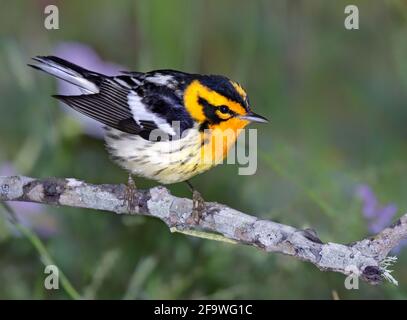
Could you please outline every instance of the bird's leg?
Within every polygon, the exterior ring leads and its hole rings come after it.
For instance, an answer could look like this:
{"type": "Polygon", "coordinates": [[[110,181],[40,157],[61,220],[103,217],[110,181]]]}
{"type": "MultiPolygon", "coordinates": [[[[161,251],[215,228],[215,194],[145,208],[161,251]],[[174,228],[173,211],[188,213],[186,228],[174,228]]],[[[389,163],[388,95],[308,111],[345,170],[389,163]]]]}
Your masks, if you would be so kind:
{"type": "Polygon", "coordinates": [[[205,201],[201,195],[193,186],[190,182],[191,181],[186,180],[186,182],[193,195],[192,199],[193,201],[193,206],[192,217],[196,224],[198,224],[202,218],[205,208],[205,201]]]}
{"type": "Polygon", "coordinates": [[[129,173],[128,180],[126,187],[125,196],[125,201],[127,204],[128,208],[132,213],[135,209],[138,201],[137,196],[137,188],[135,183],[132,177],[131,173],[129,173]]]}

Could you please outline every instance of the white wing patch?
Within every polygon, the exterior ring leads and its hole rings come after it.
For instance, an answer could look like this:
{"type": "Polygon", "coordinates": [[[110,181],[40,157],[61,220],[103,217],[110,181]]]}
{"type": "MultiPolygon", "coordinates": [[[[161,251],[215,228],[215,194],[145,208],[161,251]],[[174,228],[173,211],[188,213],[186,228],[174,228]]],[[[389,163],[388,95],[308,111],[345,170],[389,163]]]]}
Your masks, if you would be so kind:
{"type": "Polygon", "coordinates": [[[140,85],[141,83],[141,81],[134,77],[131,77],[131,79],[136,85],[140,85]]]}
{"type": "Polygon", "coordinates": [[[158,73],[159,74],[154,74],[156,75],[146,77],[146,80],[152,83],[159,85],[169,85],[172,80],[173,80],[173,76],[169,75],[165,75],[158,73]]]}
{"type": "Polygon", "coordinates": [[[113,79],[122,86],[126,88],[130,88],[129,89],[131,88],[129,84],[126,82],[118,78],[113,79]]]}
{"type": "Polygon", "coordinates": [[[140,123],[140,121],[151,121],[155,123],[159,129],[169,134],[170,135],[174,136],[176,133],[172,127],[168,123],[166,120],[156,115],[147,109],[141,100],[143,99],[135,93],[131,92],[128,96],[128,103],[134,119],[139,126],[144,127],[140,123]]]}

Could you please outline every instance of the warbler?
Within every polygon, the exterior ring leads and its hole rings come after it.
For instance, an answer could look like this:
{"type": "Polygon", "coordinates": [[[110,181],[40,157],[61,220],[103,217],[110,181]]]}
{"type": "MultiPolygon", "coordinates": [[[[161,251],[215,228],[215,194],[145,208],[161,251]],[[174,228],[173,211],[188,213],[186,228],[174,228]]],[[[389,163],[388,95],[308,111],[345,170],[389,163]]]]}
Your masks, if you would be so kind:
{"type": "Polygon", "coordinates": [[[157,181],[163,184],[168,184],[186,181],[194,194],[194,209],[204,201],[199,193],[193,188],[188,179],[209,169],[221,162],[235,142],[241,130],[251,122],[267,122],[266,118],[252,112],[247,93],[240,84],[223,76],[194,74],[172,70],[157,70],[144,73],[123,71],[118,76],[107,76],[84,68],[56,56],[38,56],[32,59],[38,63],[30,66],[43,71],[77,86],[83,94],[71,96],[57,95],[53,96],[70,107],[96,120],[105,125],[105,142],[112,159],[133,175],[140,176],[157,181]]]}

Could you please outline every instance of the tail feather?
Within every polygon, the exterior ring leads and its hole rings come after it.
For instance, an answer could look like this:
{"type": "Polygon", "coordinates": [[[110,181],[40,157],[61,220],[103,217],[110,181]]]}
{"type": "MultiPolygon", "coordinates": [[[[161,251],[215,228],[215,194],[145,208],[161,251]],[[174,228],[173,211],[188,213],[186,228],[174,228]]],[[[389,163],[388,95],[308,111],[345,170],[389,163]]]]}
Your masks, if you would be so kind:
{"type": "Polygon", "coordinates": [[[39,63],[37,64],[27,64],[34,68],[45,72],[79,87],[87,93],[99,93],[99,85],[104,75],[94,72],[90,71],[72,63],[58,57],[52,56],[38,56],[32,59],[39,63]]]}

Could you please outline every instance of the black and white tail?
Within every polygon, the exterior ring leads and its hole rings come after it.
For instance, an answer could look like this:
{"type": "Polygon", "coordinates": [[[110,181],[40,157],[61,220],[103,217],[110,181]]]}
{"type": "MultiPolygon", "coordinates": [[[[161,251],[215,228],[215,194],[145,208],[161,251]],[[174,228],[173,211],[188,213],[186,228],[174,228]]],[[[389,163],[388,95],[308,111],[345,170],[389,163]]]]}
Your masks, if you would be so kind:
{"type": "Polygon", "coordinates": [[[105,76],[101,74],[88,70],[63,59],[53,56],[38,56],[32,59],[39,63],[37,65],[29,64],[32,68],[38,69],[54,76],[60,79],[68,82],[80,88],[84,93],[89,94],[99,93],[99,85],[101,81],[105,76]]]}
{"type": "Polygon", "coordinates": [[[45,72],[70,83],[80,88],[83,94],[70,96],[56,95],[52,96],[63,102],[75,110],[98,121],[107,126],[128,133],[137,134],[146,129],[134,120],[134,116],[129,105],[128,98],[130,91],[130,87],[124,80],[120,81],[120,77],[128,80],[129,76],[124,76],[112,77],[88,70],[63,59],[53,56],[43,56],[33,58],[38,64],[29,66],[45,72]]]}

